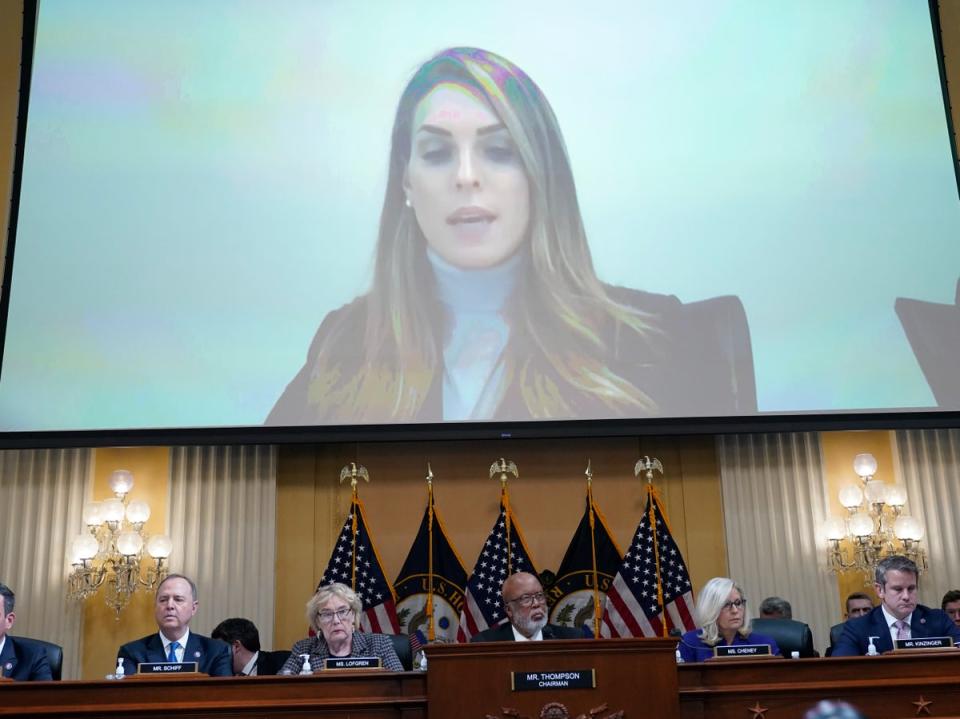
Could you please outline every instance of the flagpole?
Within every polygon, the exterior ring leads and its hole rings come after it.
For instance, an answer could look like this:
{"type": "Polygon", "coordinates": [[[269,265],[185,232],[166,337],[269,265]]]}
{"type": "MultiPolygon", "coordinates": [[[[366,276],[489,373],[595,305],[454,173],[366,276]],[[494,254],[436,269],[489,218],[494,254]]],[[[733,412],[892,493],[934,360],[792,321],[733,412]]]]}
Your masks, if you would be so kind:
{"type": "Polygon", "coordinates": [[[428,629],[427,636],[428,642],[435,642],[434,608],[433,596],[434,590],[433,540],[433,518],[434,502],[432,482],[434,474],[428,461],[426,480],[428,485],[428,582],[426,608],[426,612],[428,623],[428,629]]]}
{"type": "Polygon", "coordinates": [[[360,478],[369,483],[369,474],[364,466],[352,462],[342,467],[340,475],[340,484],[349,477],[351,485],[351,540],[351,589],[356,590],[356,565],[358,522],[359,503],[357,485],[360,478]]]}
{"type": "Polygon", "coordinates": [[[590,530],[593,592],[594,614],[593,612],[594,638],[600,638],[601,609],[599,594],[597,561],[596,552],[595,519],[592,491],[592,477],[591,460],[588,458],[588,465],[585,473],[587,480],[587,491],[589,524],[590,530]]]}
{"type": "Polygon", "coordinates": [[[661,633],[664,638],[669,636],[666,608],[664,603],[659,541],[656,523],[656,491],[653,485],[653,473],[656,468],[663,474],[663,467],[658,459],[646,456],[635,464],[635,476],[639,477],[640,471],[644,470],[646,474],[646,483],[647,501],[649,508],[648,522],[650,526],[653,540],[654,558],[658,605],[661,609],[661,633]]]}
{"type": "Polygon", "coordinates": [[[519,477],[517,465],[512,461],[508,461],[503,458],[501,458],[492,464],[489,473],[490,479],[498,474],[501,485],[501,503],[504,507],[505,521],[505,530],[507,561],[507,568],[508,576],[513,573],[512,561],[511,538],[511,512],[509,504],[509,496],[507,486],[507,473],[513,474],[515,478],[519,477]]]}

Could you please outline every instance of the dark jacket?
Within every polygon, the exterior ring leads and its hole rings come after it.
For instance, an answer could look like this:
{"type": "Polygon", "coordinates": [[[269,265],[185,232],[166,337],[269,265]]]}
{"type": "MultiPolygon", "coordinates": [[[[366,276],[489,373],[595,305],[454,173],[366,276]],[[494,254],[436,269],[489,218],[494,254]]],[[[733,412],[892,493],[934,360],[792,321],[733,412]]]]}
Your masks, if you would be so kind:
{"type": "MultiPolygon", "coordinates": [[[[506,622],[497,626],[482,631],[471,637],[470,642],[516,641],[510,622],[506,622]]],[[[548,624],[542,630],[544,640],[563,639],[584,639],[584,633],[578,629],[561,625],[548,624]]]]}
{"type": "Polygon", "coordinates": [[[0,656],[0,676],[16,680],[52,680],[52,674],[46,652],[41,645],[20,641],[15,637],[8,634],[0,656]]]}
{"type": "MultiPolygon", "coordinates": [[[[873,642],[879,654],[893,650],[893,642],[881,605],[864,616],[849,620],[844,623],[839,640],[834,646],[831,656],[858,656],[867,654],[870,636],[878,637],[873,642]]],[[[960,630],[943,610],[917,605],[911,616],[911,634],[913,638],[922,638],[942,636],[951,636],[955,643],[960,644],[960,630]]]]}
{"type": "MultiPolygon", "coordinates": [[[[738,297],[728,296],[685,304],[674,297],[618,287],[605,288],[613,301],[640,312],[652,329],[643,336],[609,319],[600,329],[599,337],[607,351],[602,360],[613,372],[647,394],[658,405],[652,416],[684,417],[750,414],[758,411],[751,344],[745,313],[738,297]]],[[[326,315],[309,348],[305,364],[287,386],[265,421],[269,425],[288,425],[375,423],[392,421],[387,406],[358,417],[352,400],[360,390],[349,384],[353,369],[363,360],[368,298],[364,296],[326,315]],[[317,355],[326,343],[333,372],[323,378],[316,378],[317,355]]],[[[548,395],[553,387],[570,409],[567,416],[533,416],[525,403],[521,377],[532,375],[522,367],[515,371],[491,420],[520,421],[535,419],[609,419],[616,411],[592,394],[571,390],[525,332],[511,332],[505,354],[524,362],[548,380],[535,390],[548,395]]],[[[442,372],[434,368],[433,377],[414,422],[442,422],[442,372]]]]}
{"type": "MultiPolygon", "coordinates": [[[[214,676],[233,676],[232,659],[229,645],[221,641],[197,634],[191,631],[183,655],[185,662],[197,662],[199,672],[214,676]]],[[[118,652],[118,659],[124,659],[124,672],[128,675],[137,673],[137,664],[163,662],[167,661],[159,633],[155,633],[123,645],[118,652]]]]}

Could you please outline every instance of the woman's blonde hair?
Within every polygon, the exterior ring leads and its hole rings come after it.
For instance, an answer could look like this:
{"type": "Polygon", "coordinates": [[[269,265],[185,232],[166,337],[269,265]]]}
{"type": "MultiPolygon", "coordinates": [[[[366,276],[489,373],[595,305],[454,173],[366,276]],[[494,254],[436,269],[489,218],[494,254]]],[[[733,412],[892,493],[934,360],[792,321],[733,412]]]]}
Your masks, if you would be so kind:
{"type": "Polygon", "coordinates": [[[742,589],[732,579],[724,577],[716,577],[709,580],[701,590],[697,598],[695,611],[697,622],[701,629],[701,640],[708,645],[716,645],[721,639],[717,622],[720,614],[732,591],[736,589],[744,603],[743,609],[744,622],[738,632],[744,638],[748,637],[751,632],[751,621],[747,612],[745,595],[742,589]]]}
{"type": "Polygon", "coordinates": [[[321,421],[375,422],[412,420],[418,414],[441,366],[446,317],[435,300],[434,282],[426,254],[426,240],[411,209],[406,206],[403,182],[411,152],[414,116],[418,103],[438,84],[455,82],[487,102],[511,134],[530,186],[530,219],[524,248],[526,269],[507,307],[507,320],[511,327],[503,386],[518,383],[522,403],[533,419],[569,418],[592,414],[596,416],[636,416],[656,413],[656,403],[643,391],[609,367],[610,337],[629,331],[647,346],[654,331],[649,317],[612,299],[595,274],[580,212],[572,171],[557,119],[541,90],[520,68],[504,58],[473,47],[448,48],[422,65],[402,92],[394,122],[387,184],[380,220],[373,284],[365,305],[364,346],[350,353],[360,367],[346,367],[341,346],[357,319],[349,316],[322,339],[312,373],[308,399],[314,417],[321,421]]]}
{"type": "Polygon", "coordinates": [[[318,634],[322,634],[319,619],[320,609],[331,599],[335,597],[339,598],[346,602],[352,611],[354,628],[359,628],[361,618],[362,604],[356,593],[347,585],[340,583],[331,583],[318,588],[316,592],[306,604],[306,617],[309,627],[318,634]]]}

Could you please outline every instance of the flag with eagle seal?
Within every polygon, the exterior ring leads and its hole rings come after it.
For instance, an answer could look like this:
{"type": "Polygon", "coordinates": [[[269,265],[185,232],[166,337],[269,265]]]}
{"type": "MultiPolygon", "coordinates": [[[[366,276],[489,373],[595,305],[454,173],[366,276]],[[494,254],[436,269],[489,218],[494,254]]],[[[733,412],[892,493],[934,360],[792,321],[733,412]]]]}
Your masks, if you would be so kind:
{"type": "Polygon", "coordinates": [[[463,609],[467,575],[464,565],[448,538],[444,526],[437,513],[431,493],[419,530],[394,585],[397,596],[397,610],[401,631],[409,635],[414,647],[431,642],[456,642],[460,614],[463,609]],[[432,610],[433,628],[431,637],[430,614],[432,610]],[[428,605],[432,584],[432,602],[428,605]]]}
{"type": "Polygon", "coordinates": [[[588,493],[585,510],[558,569],[555,581],[547,591],[551,623],[582,629],[586,636],[596,636],[608,588],[613,580],[622,561],[622,554],[611,535],[604,518],[588,493]],[[593,593],[596,585],[598,593],[593,593]],[[596,603],[599,598],[599,611],[596,603]]]}

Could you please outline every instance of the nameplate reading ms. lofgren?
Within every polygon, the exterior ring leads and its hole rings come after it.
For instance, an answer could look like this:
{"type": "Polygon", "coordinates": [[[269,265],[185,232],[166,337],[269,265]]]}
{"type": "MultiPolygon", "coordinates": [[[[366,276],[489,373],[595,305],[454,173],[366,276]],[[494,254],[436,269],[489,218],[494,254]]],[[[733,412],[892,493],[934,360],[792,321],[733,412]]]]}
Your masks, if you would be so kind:
{"type": "Polygon", "coordinates": [[[511,672],[511,690],[516,691],[545,690],[590,688],[596,688],[595,669],[581,670],[546,671],[542,672],[511,672]]]}
{"type": "Polygon", "coordinates": [[[952,648],[954,645],[953,639],[948,636],[937,637],[917,638],[895,640],[895,650],[916,650],[943,649],[952,648]]]}
{"type": "Polygon", "coordinates": [[[748,645],[715,646],[714,650],[716,658],[731,658],[740,657],[744,658],[766,656],[771,656],[771,649],[770,645],[764,644],[748,645]]]}
{"type": "Polygon", "coordinates": [[[324,660],[325,669],[361,669],[382,668],[382,663],[380,657],[329,657],[324,660]]]}
{"type": "Polygon", "coordinates": [[[151,663],[139,663],[137,666],[138,673],[143,674],[193,673],[198,672],[198,662],[153,662],[151,663]]]}

